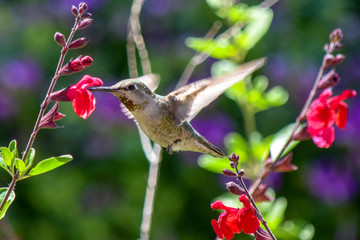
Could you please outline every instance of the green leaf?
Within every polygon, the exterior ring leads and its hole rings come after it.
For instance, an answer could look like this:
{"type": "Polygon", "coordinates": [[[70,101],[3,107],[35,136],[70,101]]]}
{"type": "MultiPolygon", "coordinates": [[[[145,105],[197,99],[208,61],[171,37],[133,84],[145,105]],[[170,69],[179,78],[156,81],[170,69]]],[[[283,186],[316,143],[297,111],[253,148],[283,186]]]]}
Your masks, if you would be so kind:
{"type": "Polygon", "coordinates": [[[225,145],[228,150],[228,152],[233,153],[234,153],[239,156],[239,163],[242,163],[247,161],[249,157],[248,153],[249,149],[248,148],[248,144],[246,140],[238,133],[234,132],[227,134],[224,139],[225,145]]]}
{"type": "Polygon", "coordinates": [[[227,159],[221,159],[213,157],[207,154],[203,154],[199,156],[198,161],[198,165],[203,168],[209,171],[217,173],[221,173],[222,170],[226,168],[229,169],[230,167],[230,161],[227,159]]]}
{"type": "Polygon", "coordinates": [[[0,155],[0,167],[1,167],[7,171],[11,176],[12,174],[11,172],[5,163],[2,157],[0,155]]]}
{"type": "MultiPolygon", "coordinates": [[[[6,212],[13,201],[14,201],[15,197],[15,193],[16,192],[12,191],[3,208],[0,212],[0,219],[1,219],[5,216],[6,212]]],[[[6,193],[8,189],[8,188],[4,187],[6,188],[0,188],[0,203],[2,202],[5,197],[6,193]]]]}
{"type": "Polygon", "coordinates": [[[231,57],[236,56],[238,53],[238,49],[227,40],[226,41],[220,40],[211,39],[203,38],[199,38],[189,37],[191,38],[187,38],[185,42],[188,47],[200,52],[204,53],[210,56],[218,59],[222,59],[231,57]]]}
{"type": "Polygon", "coordinates": [[[41,174],[52,170],[72,160],[74,158],[70,155],[61,155],[63,156],[56,157],[52,157],[44,160],[38,163],[35,167],[31,169],[27,176],[33,176],[41,174]]]}
{"type": "Polygon", "coordinates": [[[249,18],[250,20],[243,30],[234,36],[235,41],[238,46],[245,50],[249,50],[254,47],[257,42],[265,35],[269,28],[272,21],[273,15],[273,11],[269,8],[264,8],[255,6],[250,8],[249,9],[249,18]]]}
{"type": "Polygon", "coordinates": [[[34,148],[30,148],[30,149],[24,161],[24,162],[26,166],[25,172],[26,171],[32,166],[35,155],[35,150],[34,148]]]}
{"type": "Polygon", "coordinates": [[[17,144],[16,140],[12,140],[9,145],[9,147],[8,147],[11,152],[13,153],[15,158],[19,157],[18,156],[18,153],[17,144]]]}
{"type": "Polygon", "coordinates": [[[20,176],[22,176],[25,170],[25,164],[21,159],[17,158],[16,157],[15,162],[16,168],[19,170],[20,174],[20,176]]]}
{"type": "MultiPolygon", "coordinates": [[[[274,138],[270,145],[270,148],[271,158],[274,159],[277,157],[280,152],[282,148],[291,136],[291,133],[293,129],[294,125],[295,124],[290,124],[283,128],[274,135],[274,138]]],[[[292,141],[285,150],[282,154],[282,156],[283,156],[290,152],[299,142],[300,141],[292,141]]]]}
{"type": "Polygon", "coordinates": [[[265,98],[269,106],[280,106],[284,104],[288,101],[289,96],[288,92],[282,87],[280,86],[276,86],[272,88],[265,94],[265,98]]]}
{"type": "Polygon", "coordinates": [[[12,172],[14,169],[14,154],[6,147],[2,147],[0,148],[2,155],[2,157],[4,162],[9,168],[12,172]]]}

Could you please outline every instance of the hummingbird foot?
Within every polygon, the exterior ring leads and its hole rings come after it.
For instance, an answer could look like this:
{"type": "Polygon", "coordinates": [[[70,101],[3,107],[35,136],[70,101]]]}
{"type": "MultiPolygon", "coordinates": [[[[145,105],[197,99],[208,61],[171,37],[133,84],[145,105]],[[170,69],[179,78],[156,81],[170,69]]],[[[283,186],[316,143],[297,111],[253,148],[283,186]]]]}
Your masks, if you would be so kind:
{"type": "Polygon", "coordinates": [[[166,147],[162,147],[162,149],[166,151],[168,154],[172,154],[173,153],[172,149],[172,145],[169,145],[169,146],[165,148],[166,147]]]}

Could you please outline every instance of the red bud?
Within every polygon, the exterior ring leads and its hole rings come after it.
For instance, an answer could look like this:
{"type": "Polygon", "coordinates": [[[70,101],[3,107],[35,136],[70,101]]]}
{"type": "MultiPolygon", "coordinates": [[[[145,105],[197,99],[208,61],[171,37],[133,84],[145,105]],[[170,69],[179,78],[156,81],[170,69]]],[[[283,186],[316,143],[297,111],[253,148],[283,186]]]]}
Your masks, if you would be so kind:
{"type": "Polygon", "coordinates": [[[233,182],[228,182],[227,184],[226,182],[226,186],[230,192],[236,195],[241,195],[245,193],[245,190],[241,187],[235,183],[233,182]]]}
{"type": "Polygon", "coordinates": [[[92,23],[93,19],[90,18],[86,18],[86,19],[80,21],[79,26],[78,24],[78,29],[83,29],[87,27],[92,23]]]}
{"type": "Polygon", "coordinates": [[[87,4],[85,2],[81,2],[79,5],[79,14],[82,15],[88,8],[87,4]]]}
{"type": "Polygon", "coordinates": [[[339,83],[340,79],[339,75],[336,73],[334,69],[330,70],[325,76],[323,76],[319,84],[318,89],[323,89],[331,87],[333,87],[339,83]]]}
{"type": "Polygon", "coordinates": [[[228,169],[223,169],[222,172],[224,175],[231,177],[235,177],[238,175],[236,173],[228,169]]]}
{"type": "Polygon", "coordinates": [[[66,41],[64,35],[62,33],[56,32],[54,35],[54,39],[58,45],[59,44],[61,47],[65,47],[66,43],[66,41]]]}
{"type": "Polygon", "coordinates": [[[77,8],[73,5],[72,4],[72,9],[71,10],[73,14],[77,17],[78,17],[79,13],[77,8]]]}
{"type": "Polygon", "coordinates": [[[81,19],[84,19],[89,18],[93,15],[90,13],[84,13],[81,17],[81,19]]]}
{"type": "Polygon", "coordinates": [[[72,42],[69,46],[70,49],[82,48],[82,47],[86,46],[86,45],[89,40],[86,38],[80,38],[72,42]]]}

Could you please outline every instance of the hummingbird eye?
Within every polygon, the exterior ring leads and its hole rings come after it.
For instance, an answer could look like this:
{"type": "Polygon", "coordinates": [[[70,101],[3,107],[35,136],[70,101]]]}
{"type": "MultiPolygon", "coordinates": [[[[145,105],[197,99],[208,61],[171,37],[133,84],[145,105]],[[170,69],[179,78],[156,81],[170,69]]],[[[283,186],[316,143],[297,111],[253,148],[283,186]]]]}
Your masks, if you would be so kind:
{"type": "Polygon", "coordinates": [[[128,87],[129,90],[133,90],[137,87],[133,84],[132,84],[128,86],[128,87]]]}

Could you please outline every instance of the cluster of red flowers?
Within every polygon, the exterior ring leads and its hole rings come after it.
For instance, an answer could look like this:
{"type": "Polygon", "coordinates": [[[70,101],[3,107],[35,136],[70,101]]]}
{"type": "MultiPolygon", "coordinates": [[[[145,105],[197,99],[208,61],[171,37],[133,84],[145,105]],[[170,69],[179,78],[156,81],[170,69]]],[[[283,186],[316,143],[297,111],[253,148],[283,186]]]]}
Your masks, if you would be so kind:
{"type": "Polygon", "coordinates": [[[315,101],[311,104],[310,109],[306,117],[308,125],[307,131],[311,136],[314,142],[318,147],[323,148],[329,148],[332,144],[335,138],[335,131],[333,125],[336,124],[340,129],[344,129],[347,121],[348,109],[347,104],[343,100],[354,97],[357,93],[353,90],[346,90],[341,94],[337,96],[331,97],[332,93],[331,89],[325,89],[315,101]]]}
{"type": "Polygon", "coordinates": [[[236,233],[241,233],[242,231],[246,234],[253,234],[259,229],[260,223],[258,219],[255,215],[255,209],[251,206],[249,201],[247,197],[243,194],[239,197],[239,201],[243,203],[243,207],[239,209],[234,208],[225,206],[221,201],[217,201],[211,204],[211,209],[220,209],[226,212],[221,213],[217,221],[214,218],[211,223],[215,232],[220,239],[226,238],[228,240],[232,239],[236,233]]]}

